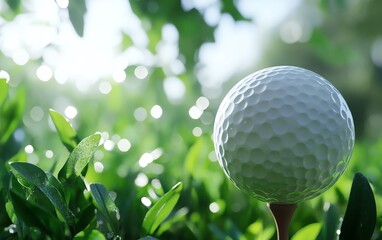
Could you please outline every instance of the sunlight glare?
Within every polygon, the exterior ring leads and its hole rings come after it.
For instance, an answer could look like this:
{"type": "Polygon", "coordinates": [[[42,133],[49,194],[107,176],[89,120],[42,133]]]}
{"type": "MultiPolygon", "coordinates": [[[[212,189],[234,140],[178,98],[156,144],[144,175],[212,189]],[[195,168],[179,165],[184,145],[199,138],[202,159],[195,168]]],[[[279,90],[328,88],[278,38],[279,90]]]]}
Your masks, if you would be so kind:
{"type": "Polygon", "coordinates": [[[67,106],[65,109],[64,113],[66,117],[70,119],[74,119],[77,115],[78,113],[77,109],[73,106],[67,106]]]}
{"type": "Polygon", "coordinates": [[[54,72],[54,77],[57,83],[62,84],[63,84],[67,81],[68,77],[65,71],[64,71],[59,68],[57,68],[54,72]]]}
{"type": "Polygon", "coordinates": [[[10,79],[10,75],[8,74],[9,73],[3,70],[0,70],[0,79],[5,79],[6,83],[8,83],[10,79]]]}
{"type": "Polygon", "coordinates": [[[196,106],[200,109],[202,110],[206,110],[207,109],[209,105],[209,101],[206,97],[202,96],[198,98],[196,102],[196,106]]]}
{"type": "Polygon", "coordinates": [[[146,109],[145,109],[141,107],[137,108],[134,112],[134,116],[136,120],[141,122],[144,121],[147,117],[147,113],[146,109]]]}
{"type": "Polygon", "coordinates": [[[282,40],[286,43],[290,44],[295,43],[301,40],[303,36],[303,29],[300,23],[295,21],[289,21],[285,23],[284,23],[281,28],[280,31],[280,36],[282,40]]]}
{"type": "Polygon", "coordinates": [[[151,154],[153,158],[153,160],[155,160],[162,156],[163,152],[163,149],[161,148],[158,148],[154,149],[151,153],[151,154]]]}
{"type": "Polygon", "coordinates": [[[154,105],[151,109],[151,111],[150,112],[152,117],[156,119],[158,119],[162,116],[163,112],[162,108],[160,108],[162,107],[158,105],[154,105]]]}
{"type": "Polygon", "coordinates": [[[120,139],[118,142],[117,147],[118,145],[118,148],[121,152],[125,152],[129,151],[130,147],[131,149],[131,144],[129,140],[127,139],[120,139]]]}
{"type": "Polygon", "coordinates": [[[215,202],[212,202],[209,206],[209,210],[213,213],[217,213],[220,209],[219,205],[215,202]]]}
{"type": "Polygon", "coordinates": [[[44,82],[48,81],[52,78],[53,74],[53,72],[51,68],[45,65],[42,65],[37,69],[36,74],[39,80],[44,81],[44,82]]]}
{"type": "Polygon", "coordinates": [[[202,115],[203,113],[203,109],[202,111],[201,109],[194,105],[195,106],[192,106],[189,110],[189,115],[191,118],[197,120],[195,119],[199,119],[202,115]]]}
{"type": "Polygon", "coordinates": [[[166,95],[171,103],[179,103],[183,98],[185,94],[186,89],[184,84],[179,78],[175,77],[169,77],[164,80],[163,85],[166,95]]]}
{"type": "Polygon", "coordinates": [[[104,169],[104,165],[100,162],[95,162],[94,164],[94,168],[95,172],[100,173],[102,173],[104,169]]]}
{"type": "Polygon", "coordinates": [[[45,157],[50,159],[53,158],[54,154],[55,153],[51,150],[46,150],[45,155],[45,157]]]}
{"type": "Polygon", "coordinates": [[[382,67],[382,37],[377,37],[372,44],[371,49],[371,58],[374,64],[379,67],[382,67]]]}
{"type": "Polygon", "coordinates": [[[139,173],[136,178],[134,182],[136,186],[141,187],[143,187],[147,185],[149,181],[148,177],[143,173],[139,173]]]}
{"type": "Polygon", "coordinates": [[[201,128],[199,127],[195,127],[192,131],[192,132],[195,137],[200,137],[201,136],[203,132],[201,128]]]}
{"type": "Polygon", "coordinates": [[[148,73],[148,69],[144,66],[137,66],[134,71],[134,75],[139,79],[143,79],[147,77],[148,73]]]}
{"type": "Polygon", "coordinates": [[[61,8],[66,9],[64,8],[68,8],[69,2],[69,0],[56,0],[57,5],[61,8]]]}
{"type": "Polygon", "coordinates": [[[146,197],[142,197],[141,199],[141,203],[147,207],[150,207],[152,203],[150,199],[146,197]]]}
{"type": "Polygon", "coordinates": [[[28,52],[23,49],[18,49],[13,52],[12,57],[13,60],[16,64],[21,66],[26,64],[29,61],[30,57],[28,53],[28,52]]]}
{"type": "Polygon", "coordinates": [[[24,149],[27,154],[29,154],[33,153],[34,149],[35,148],[31,145],[27,145],[24,149]]]}
{"type": "Polygon", "coordinates": [[[44,112],[42,108],[38,106],[34,106],[30,111],[30,115],[33,120],[37,122],[42,120],[44,116],[44,112]]]}
{"type": "Polygon", "coordinates": [[[118,70],[117,70],[114,72],[112,77],[115,82],[120,83],[124,82],[126,78],[126,74],[124,70],[122,69],[118,70]]]}
{"type": "Polygon", "coordinates": [[[114,149],[115,143],[111,140],[106,140],[103,145],[105,150],[110,151],[112,151],[114,149]]]}
{"type": "Polygon", "coordinates": [[[154,160],[153,156],[149,153],[145,153],[140,157],[139,162],[140,167],[144,168],[148,166],[150,163],[154,161],[154,160]]]}
{"type": "Polygon", "coordinates": [[[99,86],[99,90],[101,93],[106,95],[110,93],[112,89],[112,85],[108,82],[106,81],[104,81],[100,83],[99,86]]]}

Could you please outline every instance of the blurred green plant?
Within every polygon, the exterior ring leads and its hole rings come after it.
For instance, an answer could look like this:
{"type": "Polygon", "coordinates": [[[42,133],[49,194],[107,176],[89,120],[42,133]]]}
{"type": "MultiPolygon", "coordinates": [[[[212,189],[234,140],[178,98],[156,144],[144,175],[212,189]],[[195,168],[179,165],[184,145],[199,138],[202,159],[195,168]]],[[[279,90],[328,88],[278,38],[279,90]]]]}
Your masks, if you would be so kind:
{"type": "MultiPolygon", "coordinates": [[[[38,207],[25,200],[24,193],[28,188],[23,186],[16,177],[17,171],[9,166],[9,162],[34,162],[46,174],[48,180],[59,192],[72,213],[78,212],[76,196],[83,209],[75,229],[85,229],[75,234],[76,239],[102,239],[114,229],[119,229],[118,235],[125,239],[137,239],[153,232],[147,239],[275,239],[275,230],[272,219],[265,205],[244,195],[225,179],[218,165],[211,156],[213,146],[210,140],[211,124],[218,99],[210,99],[210,106],[197,121],[188,116],[188,109],[195,104],[195,100],[203,94],[194,74],[198,67],[198,52],[201,46],[214,40],[217,25],[206,24],[204,12],[195,8],[186,9],[181,6],[181,1],[144,0],[129,2],[136,16],[140,19],[148,38],[148,50],[155,55],[162,37],[162,27],[169,23],[175,26],[179,34],[179,58],[186,68],[185,72],[177,74],[168,71],[165,66],[147,66],[149,76],[145,79],[135,79],[134,74],[135,64],[125,68],[126,81],[118,84],[108,79],[101,79],[110,83],[112,87],[110,94],[104,95],[99,93],[98,86],[94,86],[86,93],[73,90],[70,82],[64,85],[51,81],[45,82],[35,81],[34,71],[42,63],[49,65],[44,59],[31,59],[25,66],[16,65],[9,52],[0,54],[2,67],[8,69],[14,77],[13,86],[18,86],[17,90],[0,81],[0,140],[0,178],[0,238],[24,238],[19,235],[28,228],[27,223],[19,224],[16,212],[8,214],[6,209],[11,209],[10,194],[14,195],[13,200],[28,211],[27,219],[38,210],[41,220],[33,223],[47,230],[46,235],[57,233],[66,227],[63,217],[38,186],[28,186],[39,193],[38,207]],[[95,160],[104,166],[104,172],[95,172],[91,160],[78,176],[74,170],[70,181],[65,181],[67,173],[61,172],[61,181],[58,175],[73,149],[81,142],[79,136],[87,136],[96,129],[110,135],[108,139],[118,143],[113,137],[127,138],[132,143],[127,153],[117,149],[107,150],[101,145],[96,151],[95,160]],[[154,208],[166,191],[180,181],[184,182],[177,205],[156,229],[141,227],[149,208],[154,208]],[[175,76],[186,86],[183,100],[174,104],[168,98],[163,88],[164,79],[175,76]],[[94,216],[97,202],[85,180],[89,182],[102,182],[110,191],[110,197],[116,201],[112,205],[109,198],[105,198],[103,212],[99,211],[94,216]],[[70,103],[78,109],[78,114],[70,123],[60,115],[46,110],[52,108],[63,111],[70,103]],[[162,151],[162,155],[146,167],[140,167],[138,163],[143,153],[150,154],[153,149],[162,151]],[[116,218],[114,206],[118,206],[120,217],[119,226],[106,224],[97,227],[97,218],[116,218]],[[155,103],[163,108],[162,119],[152,119],[148,113],[155,103]],[[148,117],[143,121],[138,121],[133,114],[136,109],[144,110],[148,117]],[[62,143],[45,121],[48,114],[53,120],[62,143]],[[35,106],[43,110],[43,118],[38,121],[31,117],[35,106]],[[85,185],[88,192],[79,194],[81,188],[68,189],[71,184],[85,185]],[[201,127],[203,134],[197,137],[191,133],[194,127],[201,127]],[[35,148],[33,153],[25,153],[23,147],[30,144],[35,148]],[[45,157],[46,149],[54,150],[54,158],[45,157]],[[8,192],[13,181],[16,194],[8,192]],[[43,210],[41,206],[47,206],[49,211],[43,210]],[[90,217],[92,223],[86,227],[90,217]],[[138,184],[139,178],[145,181],[138,184]]],[[[378,56],[379,51],[381,0],[351,2],[322,0],[315,3],[304,1],[301,7],[280,25],[275,27],[260,64],[254,67],[285,64],[302,66],[324,74],[337,83],[347,100],[356,120],[357,130],[357,141],[351,162],[345,174],[335,186],[323,195],[313,200],[302,203],[297,210],[291,226],[291,236],[302,236],[306,239],[336,239],[341,229],[340,217],[344,215],[353,177],[356,172],[363,172],[371,182],[378,211],[375,229],[368,221],[368,229],[373,229],[372,239],[382,239],[382,191],[381,172],[382,141],[379,137],[381,95],[380,91],[381,67],[369,57],[371,53],[378,56]],[[304,34],[310,35],[307,39],[293,43],[283,42],[278,33],[292,21],[302,28],[304,34]],[[313,5],[318,5],[321,10],[312,12],[313,5]]],[[[78,36],[83,34],[87,1],[70,0],[68,9],[69,17],[78,36]]],[[[17,20],[19,14],[29,13],[22,1],[7,0],[2,6],[1,18],[5,21],[17,20]]],[[[237,7],[238,1],[218,1],[221,13],[239,21],[244,19],[237,7]]],[[[120,53],[137,44],[127,33],[122,33],[120,53]]],[[[358,214],[354,214],[358,224],[350,226],[349,239],[354,239],[364,221],[358,214]]],[[[364,203],[351,204],[352,200],[348,200],[352,210],[360,208],[364,203]]],[[[30,224],[32,233],[36,235],[42,230],[30,224]]],[[[100,192],[105,189],[91,184],[100,192]]]]}
{"type": "MultiPolygon", "coordinates": [[[[144,210],[138,212],[133,202],[139,199],[139,186],[130,185],[131,199],[119,199],[119,202],[131,202],[121,206],[123,210],[122,215],[113,195],[100,183],[88,183],[85,177],[93,155],[100,144],[101,136],[98,132],[80,140],[76,132],[65,118],[55,110],[50,110],[51,117],[62,143],[70,152],[65,162],[56,175],[46,172],[36,165],[26,162],[25,154],[20,152],[7,159],[2,158],[5,164],[1,171],[2,175],[0,204],[0,239],[123,239],[141,236],[147,236],[140,239],[157,239],[153,237],[192,239],[269,239],[275,236],[275,230],[272,223],[257,217],[254,223],[250,216],[243,212],[258,212],[263,210],[255,204],[248,204],[239,199],[233,199],[235,190],[231,189],[221,172],[216,173],[212,168],[218,164],[203,160],[208,152],[203,149],[208,140],[202,137],[190,148],[185,165],[186,178],[183,178],[186,184],[183,194],[187,198],[181,202],[184,206],[178,210],[175,209],[184,187],[181,182],[174,185],[166,194],[160,186],[147,189],[153,197],[154,203],[148,211],[144,210]],[[245,210],[239,211],[224,206],[236,202],[245,206],[245,210]],[[131,234],[127,229],[140,229],[139,233],[131,234]],[[243,222],[234,221],[236,213],[243,222]],[[246,225],[246,230],[242,232],[240,224],[246,225]],[[134,215],[143,220],[136,222],[134,215]],[[218,173],[221,178],[212,177],[218,173]],[[211,177],[216,180],[211,182],[211,177]]],[[[309,239],[325,240],[346,239],[360,240],[371,239],[380,239],[381,231],[376,229],[377,222],[376,204],[373,192],[367,179],[360,173],[356,173],[354,177],[347,208],[341,224],[341,215],[337,205],[330,205],[326,209],[323,219],[306,225],[293,234],[292,240],[309,239]]],[[[1,123],[15,122],[9,126],[18,126],[21,114],[6,114],[8,108],[3,108],[0,117],[1,123]]],[[[1,101],[4,105],[9,101],[15,106],[22,106],[23,96],[16,95],[20,98],[12,99],[2,96],[1,101]]],[[[4,80],[0,80],[2,93],[8,93],[9,87],[4,80]]],[[[8,129],[3,131],[1,136],[9,136],[8,129]]]]}
{"type": "MultiPolygon", "coordinates": [[[[101,135],[97,133],[89,136],[78,142],[77,134],[64,117],[55,111],[50,110],[52,119],[62,142],[70,152],[67,160],[56,176],[49,172],[45,172],[40,168],[33,164],[25,162],[25,159],[21,153],[6,161],[5,170],[2,175],[1,194],[1,209],[0,213],[1,225],[0,239],[62,239],[121,239],[120,232],[120,212],[107,189],[100,183],[88,184],[85,179],[86,172],[88,165],[99,145],[101,135]]],[[[146,233],[152,234],[170,213],[177,203],[183,185],[178,182],[168,193],[164,194],[152,208],[148,211],[143,223],[146,233]]],[[[4,112],[0,115],[1,123],[16,122],[12,125],[17,126],[20,119],[20,114],[5,114],[9,108],[5,108],[4,112]]],[[[8,92],[8,86],[2,78],[0,81],[2,94],[8,92]]],[[[11,135],[8,129],[2,132],[2,137],[11,135]]],[[[25,100],[21,97],[15,100],[12,105],[25,100]]],[[[7,98],[2,97],[2,102],[6,102],[7,98]]],[[[11,130],[16,129],[12,126],[11,130]]]]}

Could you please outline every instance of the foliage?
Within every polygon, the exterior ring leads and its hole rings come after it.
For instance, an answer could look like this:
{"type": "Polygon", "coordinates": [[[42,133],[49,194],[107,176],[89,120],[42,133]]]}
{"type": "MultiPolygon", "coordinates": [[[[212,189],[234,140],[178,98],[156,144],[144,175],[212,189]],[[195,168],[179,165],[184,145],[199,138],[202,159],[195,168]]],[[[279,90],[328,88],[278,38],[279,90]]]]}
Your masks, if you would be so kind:
{"type": "MultiPolygon", "coordinates": [[[[179,35],[177,60],[184,64],[185,71],[175,72],[165,63],[140,63],[148,69],[148,77],[138,80],[134,73],[139,63],[127,66],[124,70],[126,81],[118,83],[109,78],[99,80],[111,83],[110,94],[100,94],[97,83],[85,93],[76,89],[70,81],[63,85],[53,81],[43,82],[37,81],[34,73],[40,64],[47,64],[49,54],[33,55],[27,65],[17,66],[9,53],[0,52],[1,67],[12,74],[11,86],[0,80],[0,239],[106,239],[110,238],[135,239],[275,239],[276,233],[273,220],[265,205],[241,193],[226,179],[213,155],[213,145],[210,139],[213,117],[224,90],[215,98],[209,98],[209,103],[199,119],[190,119],[189,110],[204,93],[201,85],[204,79],[198,79],[195,74],[200,66],[199,52],[201,47],[214,42],[218,25],[207,24],[205,20],[206,9],[184,8],[181,1],[140,0],[128,1],[148,37],[147,50],[156,57],[163,38],[163,27],[170,24],[175,27],[179,35]],[[170,101],[164,90],[165,78],[177,78],[185,86],[185,95],[178,101],[170,101]],[[68,121],[63,115],[67,106],[74,106],[79,114],[68,121]],[[153,118],[149,112],[156,104],[162,107],[164,113],[160,119],[153,118]],[[117,145],[121,139],[129,140],[128,150],[120,150],[117,145]],[[134,114],[139,109],[147,115],[143,120],[138,120],[134,114]],[[193,135],[193,129],[201,128],[202,135],[193,135]],[[41,118],[33,117],[36,109],[42,112],[41,118]],[[148,165],[141,165],[141,160],[149,156],[148,165]],[[33,146],[33,152],[23,150],[25,146],[33,146]],[[101,170],[95,168],[101,164],[101,170]]],[[[322,0],[315,3],[305,1],[292,17],[274,28],[274,33],[270,39],[262,35],[267,43],[260,63],[252,67],[251,71],[263,66],[284,64],[302,66],[320,73],[336,83],[348,102],[356,121],[357,141],[350,165],[344,175],[336,185],[320,197],[300,204],[291,223],[290,236],[297,239],[336,239],[341,230],[341,239],[355,239],[358,233],[361,239],[382,239],[382,170],[382,141],[380,137],[381,67],[371,59],[370,53],[378,48],[380,13],[380,1],[355,2],[322,0]],[[292,43],[283,42],[278,34],[289,22],[295,23],[300,21],[302,28],[308,27],[309,38],[292,43]],[[374,195],[370,192],[369,182],[356,172],[363,172],[370,182],[374,195]],[[362,215],[362,209],[366,209],[368,215],[362,215]],[[310,11],[317,6],[320,12],[310,11]],[[376,210],[372,207],[375,198],[376,210]]],[[[86,5],[89,1],[70,0],[67,14],[77,34],[86,37],[86,5]]],[[[20,14],[29,12],[22,1],[5,1],[10,5],[1,4],[1,24],[6,21],[19,21],[20,14]]],[[[251,21],[236,8],[239,1],[217,1],[221,13],[238,22],[251,21]]],[[[121,38],[120,53],[142,44],[124,31],[121,38]]],[[[239,77],[233,77],[223,88],[229,88],[239,77]]],[[[53,41],[49,46],[50,53],[58,47],[53,41]]],[[[243,76],[242,72],[235,72],[236,76],[243,76]]],[[[51,23],[39,22],[43,26],[51,23]]]]}
{"type": "MultiPolygon", "coordinates": [[[[0,233],[1,239],[13,239],[16,235],[21,239],[27,238],[38,239],[101,239],[120,239],[120,212],[113,199],[105,187],[99,183],[88,184],[84,177],[89,163],[100,142],[100,134],[96,133],[69,147],[71,151],[65,163],[61,168],[57,176],[53,175],[30,163],[24,162],[17,157],[9,160],[10,172],[2,172],[3,182],[1,186],[2,208],[7,210],[1,213],[2,225],[5,229],[0,233]]],[[[164,194],[148,212],[142,224],[146,232],[152,234],[170,213],[175,206],[179,198],[182,184],[178,183],[168,193],[164,194]]],[[[52,118],[63,144],[68,146],[68,140],[77,135],[67,122],[64,117],[51,109],[52,118]]],[[[1,114],[1,121],[9,116],[1,114]]],[[[17,101],[23,101],[22,97],[17,101]]]]}
{"type": "MultiPolygon", "coordinates": [[[[4,239],[23,238],[42,239],[118,239],[125,238],[128,233],[121,231],[121,219],[120,211],[107,189],[100,183],[93,183],[89,185],[85,179],[89,163],[98,147],[101,137],[99,133],[91,135],[78,142],[70,140],[77,134],[64,117],[54,110],[50,110],[52,119],[62,142],[71,152],[56,176],[30,163],[18,155],[5,162],[7,171],[2,171],[1,200],[1,208],[7,211],[2,211],[0,217],[3,230],[0,235],[4,239]]],[[[217,209],[211,209],[212,204],[209,205],[210,210],[224,220],[224,226],[229,228],[224,231],[216,225],[218,218],[207,214],[208,222],[202,223],[209,227],[210,234],[203,232],[200,223],[207,215],[197,210],[214,199],[212,187],[208,193],[208,178],[198,166],[202,166],[204,139],[200,138],[190,150],[186,163],[186,170],[192,173],[189,178],[194,179],[189,184],[184,194],[190,194],[192,202],[183,202],[191,212],[182,208],[174,213],[174,209],[181,195],[183,184],[179,182],[166,193],[161,196],[147,212],[142,222],[141,234],[171,236],[175,236],[193,239],[209,235],[217,239],[229,237],[233,239],[245,239],[251,236],[260,239],[265,239],[276,233],[269,228],[265,229],[259,220],[247,227],[247,233],[242,233],[237,225],[228,218],[228,212],[224,205],[229,203],[230,194],[225,181],[219,183],[226,188],[221,190],[221,198],[213,202],[217,209]],[[185,227],[189,231],[185,236],[182,232],[185,227]],[[191,207],[199,202],[199,206],[195,210],[191,207]]],[[[347,208],[339,235],[339,239],[371,239],[376,223],[376,209],[374,196],[367,180],[362,174],[357,173],[354,179],[347,208]]],[[[305,239],[333,240],[337,238],[337,232],[340,215],[334,206],[330,206],[327,211],[324,223],[319,222],[310,224],[302,228],[294,234],[292,240],[305,239]]],[[[19,122],[20,115],[15,115],[9,120],[9,115],[3,114],[0,117],[2,121],[19,122]]],[[[135,209],[125,209],[125,213],[132,213],[135,209]]],[[[126,221],[129,216],[123,216],[122,221],[126,221]]],[[[24,98],[19,98],[15,101],[24,101],[24,98]]],[[[141,239],[155,239],[148,236],[141,239]]],[[[157,196],[154,190],[150,189],[154,195],[157,196]]],[[[156,187],[161,193],[163,189],[156,187]]],[[[3,102],[9,100],[5,98],[3,102]]],[[[220,195],[218,191],[214,193],[220,195]]]]}

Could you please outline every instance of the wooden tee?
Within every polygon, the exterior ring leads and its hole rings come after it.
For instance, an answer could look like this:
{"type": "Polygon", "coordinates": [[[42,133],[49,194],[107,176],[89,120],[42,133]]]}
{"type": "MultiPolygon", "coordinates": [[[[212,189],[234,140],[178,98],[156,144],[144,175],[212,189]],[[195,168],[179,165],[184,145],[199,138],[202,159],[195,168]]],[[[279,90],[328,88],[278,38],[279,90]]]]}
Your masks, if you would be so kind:
{"type": "Polygon", "coordinates": [[[274,219],[276,224],[278,237],[278,240],[288,240],[288,233],[289,225],[290,223],[295,210],[297,208],[297,204],[277,204],[272,203],[268,204],[268,207],[272,213],[274,219]]]}

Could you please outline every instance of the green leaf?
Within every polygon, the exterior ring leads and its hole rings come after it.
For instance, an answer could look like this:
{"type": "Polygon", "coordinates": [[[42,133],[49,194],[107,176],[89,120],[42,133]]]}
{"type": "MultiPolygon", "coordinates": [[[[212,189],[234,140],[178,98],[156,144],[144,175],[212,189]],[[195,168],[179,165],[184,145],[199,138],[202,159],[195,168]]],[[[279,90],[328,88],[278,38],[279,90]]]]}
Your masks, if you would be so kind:
{"type": "Polygon", "coordinates": [[[181,208],[169,219],[163,222],[162,223],[159,228],[157,232],[158,237],[159,236],[170,229],[175,223],[185,221],[187,213],[188,215],[189,210],[186,208],[181,208]]]}
{"type": "Polygon", "coordinates": [[[72,176],[80,176],[83,170],[88,164],[94,153],[98,147],[101,136],[100,134],[94,134],[82,140],[74,149],[70,154],[67,161],[59,172],[58,177],[61,182],[64,182],[72,176]]]}
{"type": "Polygon", "coordinates": [[[322,227],[320,232],[316,240],[335,240],[338,238],[337,231],[339,229],[340,219],[339,212],[336,206],[332,205],[330,205],[329,209],[327,209],[325,217],[325,223],[322,227]]]}
{"type": "Polygon", "coordinates": [[[241,14],[237,7],[235,6],[235,2],[237,1],[231,0],[222,0],[222,12],[225,13],[229,13],[232,17],[233,19],[237,21],[240,20],[249,20],[245,18],[241,15],[241,14]]]}
{"type": "Polygon", "coordinates": [[[207,144],[206,138],[202,137],[201,137],[193,144],[188,153],[186,157],[185,163],[185,167],[188,173],[193,175],[194,178],[201,178],[206,170],[203,167],[205,162],[206,162],[209,149],[206,148],[207,144]]]}
{"type": "Polygon", "coordinates": [[[294,234],[294,236],[290,239],[293,240],[315,240],[318,235],[321,228],[322,223],[312,223],[314,224],[310,224],[302,228],[294,234]]]}
{"type": "Polygon", "coordinates": [[[84,25],[85,23],[84,16],[86,13],[87,9],[85,0],[70,0],[69,3],[68,8],[69,18],[77,34],[81,37],[83,37],[84,31],[84,25]]]}
{"type": "Polygon", "coordinates": [[[360,173],[356,173],[354,177],[352,185],[348,204],[343,221],[341,228],[340,240],[345,240],[349,239],[356,240],[371,239],[376,223],[376,205],[373,192],[371,188],[367,179],[360,173]]]}
{"type": "Polygon", "coordinates": [[[22,219],[27,225],[36,227],[47,234],[55,237],[55,239],[63,239],[63,233],[62,224],[56,217],[45,210],[44,208],[37,204],[32,203],[26,200],[20,195],[15,192],[11,191],[9,194],[15,212],[18,218],[22,219]]]}
{"type": "Polygon", "coordinates": [[[137,240],[160,240],[151,236],[147,236],[139,239],[137,240]]]}
{"type": "Polygon", "coordinates": [[[105,236],[99,231],[95,229],[94,229],[90,231],[82,231],[75,235],[76,236],[72,239],[75,240],[106,240],[105,236]]]}
{"type": "Polygon", "coordinates": [[[1,79],[0,77],[0,109],[4,102],[7,98],[9,89],[9,85],[7,83],[5,79],[1,79]]]}
{"type": "Polygon", "coordinates": [[[47,177],[48,183],[48,184],[57,189],[62,196],[66,195],[65,194],[64,188],[63,188],[62,184],[58,181],[56,177],[54,177],[54,175],[48,172],[46,173],[45,173],[47,177]]]}
{"type": "Polygon", "coordinates": [[[268,225],[268,227],[264,226],[263,222],[261,220],[257,220],[257,221],[248,226],[246,231],[246,235],[248,239],[265,240],[271,239],[275,232],[275,228],[268,225]]]}
{"type": "Polygon", "coordinates": [[[58,219],[54,212],[50,212],[46,205],[32,201],[28,198],[26,198],[24,193],[25,189],[15,178],[14,174],[11,174],[9,197],[10,202],[7,202],[6,206],[8,214],[19,231],[23,234],[27,234],[25,227],[28,226],[33,226],[38,228],[42,231],[55,238],[56,239],[61,239],[64,231],[62,227],[62,223],[58,219]]]}
{"type": "MultiPolygon", "coordinates": [[[[56,209],[62,216],[68,224],[74,224],[74,216],[72,212],[71,212],[66,204],[64,199],[60,192],[54,186],[49,183],[53,181],[50,181],[49,181],[47,176],[43,170],[34,165],[29,163],[19,162],[15,162],[10,164],[12,168],[16,171],[15,175],[21,182],[31,184],[35,186],[44,193],[44,194],[50,201],[56,209]]],[[[56,183],[59,181],[54,181],[56,183]]]]}
{"type": "Polygon", "coordinates": [[[87,206],[83,207],[82,207],[80,212],[76,214],[76,218],[78,219],[76,223],[76,230],[80,231],[84,229],[90,224],[92,223],[92,222],[95,218],[95,209],[94,205],[90,202],[89,203],[87,206]]]}
{"type": "Polygon", "coordinates": [[[12,99],[10,101],[6,101],[1,110],[0,115],[0,144],[1,144],[5,143],[15,130],[18,126],[22,117],[25,105],[25,91],[23,87],[22,89],[18,91],[16,96],[12,99]]]}
{"type": "Polygon", "coordinates": [[[72,152],[79,142],[80,141],[75,130],[74,130],[70,124],[62,115],[55,111],[51,109],[49,111],[52,120],[56,128],[59,135],[61,141],[66,147],[69,151],[70,152],[72,152]]]}
{"type": "Polygon", "coordinates": [[[9,165],[17,172],[14,172],[15,175],[25,187],[29,187],[31,185],[38,186],[36,187],[45,185],[48,180],[46,175],[44,171],[36,166],[32,164],[24,162],[13,162],[9,165]]]}
{"type": "Polygon", "coordinates": [[[18,12],[20,7],[21,0],[6,0],[7,3],[10,8],[13,12],[18,12]]]}
{"type": "Polygon", "coordinates": [[[119,218],[120,220],[119,210],[110,196],[108,191],[107,190],[102,184],[96,183],[90,185],[91,192],[94,200],[95,201],[95,205],[99,212],[103,215],[110,225],[114,233],[117,234],[119,230],[119,218]]]}
{"type": "Polygon", "coordinates": [[[148,234],[152,234],[157,228],[166,218],[168,216],[175,206],[180,196],[180,193],[182,189],[183,184],[180,182],[175,185],[152,206],[149,210],[145,216],[144,220],[143,221],[143,227],[148,234]]]}

